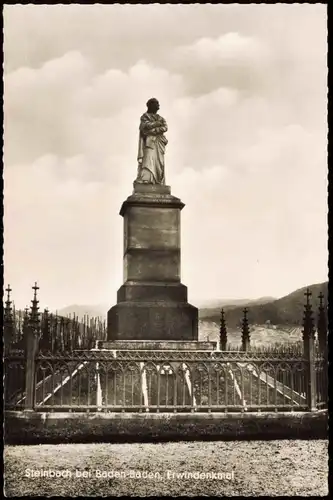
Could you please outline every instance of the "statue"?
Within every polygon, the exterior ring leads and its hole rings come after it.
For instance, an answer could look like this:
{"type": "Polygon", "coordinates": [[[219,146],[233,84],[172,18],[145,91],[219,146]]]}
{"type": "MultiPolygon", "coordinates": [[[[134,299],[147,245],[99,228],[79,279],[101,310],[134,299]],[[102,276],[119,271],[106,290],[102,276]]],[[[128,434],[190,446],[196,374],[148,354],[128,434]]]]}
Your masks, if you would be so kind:
{"type": "Polygon", "coordinates": [[[147,101],[147,112],[142,115],[140,120],[139,135],[138,160],[138,169],[136,183],[160,184],[165,185],[164,159],[165,149],[168,142],[164,134],[167,130],[167,122],[156,112],[160,109],[158,99],[152,98],[147,101]]]}

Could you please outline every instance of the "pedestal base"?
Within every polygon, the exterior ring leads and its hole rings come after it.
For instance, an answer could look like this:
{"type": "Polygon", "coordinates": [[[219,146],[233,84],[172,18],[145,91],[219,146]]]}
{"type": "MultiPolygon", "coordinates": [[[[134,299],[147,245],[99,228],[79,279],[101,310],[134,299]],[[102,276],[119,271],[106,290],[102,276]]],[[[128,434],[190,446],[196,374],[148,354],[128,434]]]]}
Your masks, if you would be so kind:
{"type": "Polygon", "coordinates": [[[108,340],[143,340],[166,341],[173,341],[177,340],[194,341],[198,339],[198,309],[190,304],[182,302],[161,301],[161,303],[155,300],[151,302],[145,301],[131,301],[121,302],[112,307],[108,312],[108,340]]]}

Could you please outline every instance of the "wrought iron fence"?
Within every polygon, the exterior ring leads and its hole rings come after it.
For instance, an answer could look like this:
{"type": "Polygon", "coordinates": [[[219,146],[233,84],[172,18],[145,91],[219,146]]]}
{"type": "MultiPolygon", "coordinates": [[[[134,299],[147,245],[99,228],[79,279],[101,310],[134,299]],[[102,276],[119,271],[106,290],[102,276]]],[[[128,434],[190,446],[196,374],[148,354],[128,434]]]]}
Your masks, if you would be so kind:
{"type": "MultiPolygon", "coordinates": [[[[222,411],[226,412],[275,411],[304,411],[309,409],[309,362],[305,359],[282,353],[278,356],[271,353],[262,354],[233,352],[136,351],[111,351],[91,350],[55,354],[40,352],[35,359],[33,395],[33,410],[40,411],[118,411],[180,412],[184,411],[201,412],[222,411]]],[[[317,386],[316,400],[318,408],[324,408],[327,401],[325,394],[325,381],[326,369],[325,360],[316,360],[317,386]]],[[[7,408],[20,409],[25,402],[25,397],[21,391],[6,401],[7,408]]]]}

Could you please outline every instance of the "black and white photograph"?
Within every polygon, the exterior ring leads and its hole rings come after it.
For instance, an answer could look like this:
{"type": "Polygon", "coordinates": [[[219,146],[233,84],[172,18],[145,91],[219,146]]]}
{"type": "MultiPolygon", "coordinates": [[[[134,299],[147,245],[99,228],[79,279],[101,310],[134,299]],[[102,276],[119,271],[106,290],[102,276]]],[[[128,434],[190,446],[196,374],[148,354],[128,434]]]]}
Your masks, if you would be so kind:
{"type": "Polygon", "coordinates": [[[3,339],[4,497],[215,497],[328,496],[328,132],[327,5],[319,3],[258,3],[250,4],[5,4],[3,8],[3,339]]]}

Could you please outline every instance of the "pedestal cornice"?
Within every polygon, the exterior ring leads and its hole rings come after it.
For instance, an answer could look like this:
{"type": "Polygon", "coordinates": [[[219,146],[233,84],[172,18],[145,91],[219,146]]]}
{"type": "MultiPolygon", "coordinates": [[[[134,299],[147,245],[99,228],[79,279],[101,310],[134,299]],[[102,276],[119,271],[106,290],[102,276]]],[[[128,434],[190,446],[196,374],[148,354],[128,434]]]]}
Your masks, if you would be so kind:
{"type": "Polygon", "coordinates": [[[132,206],[143,206],[156,207],[177,208],[181,211],[185,205],[179,198],[171,195],[170,186],[143,184],[138,184],[134,183],[134,187],[133,194],[128,197],[123,203],[119,212],[121,216],[124,216],[128,208],[132,206]]]}

